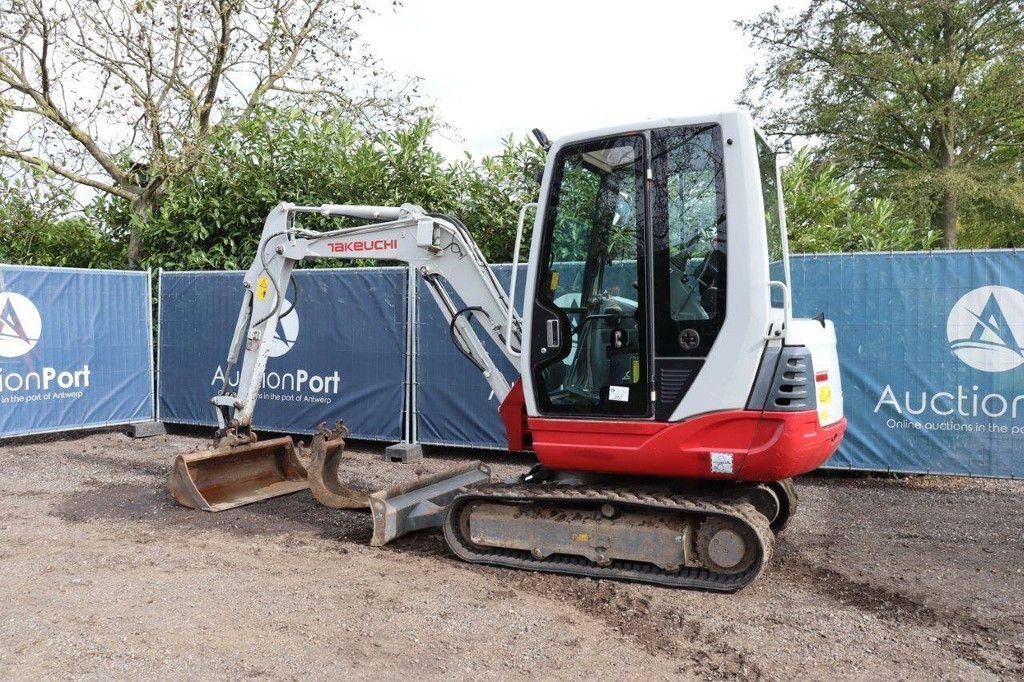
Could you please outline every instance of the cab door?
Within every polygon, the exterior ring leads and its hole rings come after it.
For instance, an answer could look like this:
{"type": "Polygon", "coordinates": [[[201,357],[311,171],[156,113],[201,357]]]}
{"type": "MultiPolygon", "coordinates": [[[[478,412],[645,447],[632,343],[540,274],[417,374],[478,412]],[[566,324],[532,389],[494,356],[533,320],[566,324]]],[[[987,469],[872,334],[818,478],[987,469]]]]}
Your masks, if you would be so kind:
{"type": "Polygon", "coordinates": [[[649,326],[650,318],[647,275],[647,201],[645,191],[648,165],[645,138],[640,135],[625,135],[561,147],[555,162],[548,201],[542,223],[541,256],[536,279],[532,316],[529,364],[537,410],[543,416],[645,418],[651,415],[649,326]]]}

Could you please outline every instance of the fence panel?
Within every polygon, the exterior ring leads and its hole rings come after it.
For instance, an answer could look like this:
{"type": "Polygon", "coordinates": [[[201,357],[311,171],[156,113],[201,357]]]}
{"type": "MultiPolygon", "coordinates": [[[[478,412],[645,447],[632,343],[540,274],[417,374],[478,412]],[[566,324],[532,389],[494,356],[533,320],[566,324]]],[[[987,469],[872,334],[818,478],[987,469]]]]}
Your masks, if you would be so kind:
{"type": "MultiPolygon", "coordinates": [[[[449,326],[421,279],[417,277],[416,378],[416,403],[417,441],[424,444],[503,449],[507,447],[504,428],[497,410],[498,402],[490,396],[490,388],[478,369],[456,349],[450,338],[449,326]]],[[[499,368],[511,382],[518,376],[518,372],[474,320],[474,325],[488,352],[497,362],[499,368]]],[[[500,284],[507,290],[511,279],[511,264],[491,266],[500,284]]],[[[521,264],[517,278],[516,308],[521,312],[525,286],[526,266],[521,264]]]]}
{"type": "MultiPolygon", "coordinates": [[[[1024,254],[1012,251],[798,256],[792,259],[795,314],[809,318],[821,310],[836,323],[849,429],[845,443],[827,467],[1017,477],[1024,475],[1024,460],[1019,457],[1024,437],[1024,254]]],[[[445,324],[430,297],[422,289],[418,298],[417,407],[418,440],[422,443],[504,448],[504,431],[487,386],[475,368],[452,347],[445,324]]],[[[494,266],[501,283],[508,283],[510,266],[494,266]]],[[[516,374],[502,363],[511,378],[516,374]]],[[[521,310],[522,291],[516,296],[521,310]]],[[[524,283],[525,267],[518,282],[524,283]]]]}
{"type": "Polygon", "coordinates": [[[1024,332],[1024,253],[1010,251],[802,256],[792,258],[795,313],[806,318],[822,310],[836,324],[849,428],[845,441],[827,466],[858,469],[1024,477],[1024,332]]]}
{"type": "MultiPolygon", "coordinates": [[[[321,422],[343,418],[355,437],[382,440],[401,440],[405,407],[407,271],[403,268],[295,270],[298,297],[291,288],[286,298],[297,299],[294,312],[279,321],[254,421],[256,428],[293,433],[312,433],[321,422]]],[[[161,276],[159,328],[159,419],[173,423],[215,425],[215,416],[207,400],[220,389],[228,347],[242,297],[242,272],[167,273],[161,276]]],[[[237,368],[230,380],[237,384],[237,368]]]]}
{"type": "MultiPolygon", "coordinates": [[[[1018,455],[1024,434],[1024,253],[1004,252],[795,256],[792,261],[795,314],[808,318],[821,310],[836,323],[849,429],[846,440],[828,467],[1001,476],[1024,476],[1024,462],[1018,455]]],[[[308,433],[320,421],[344,417],[359,437],[398,440],[402,435],[406,339],[406,270],[299,271],[298,325],[286,318],[277,332],[283,351],[271,361],[256,422],[262,428],[308,433]],[[313,376],[320,391],[308,391],[313,376]]],[[[167,273],[162,278],[159,417],[172,422],[213,424],[207,398],[216,388],[239,299],[240,273],[167,273]]],[[[415,424],[419,443],[503,449],[506,440],[495,402],[477,369],[451,345],[447,324],[417,277],[415,346],[415,424]]],[[[487,339],[485,345],[511,379],[516,373],[487,339]]],[[[508,285],[511,266],[494,267],[499,281],[508,285]]],[[[516,307],[522,309],[525,268],[521,266],[516,307]]]]}
{"type": "Polygon", "coordinates": [[[0,437],[145,421],[153,418],[152,349],[150,278],[147,272],[128,272],[0,265],[0,437]]]}

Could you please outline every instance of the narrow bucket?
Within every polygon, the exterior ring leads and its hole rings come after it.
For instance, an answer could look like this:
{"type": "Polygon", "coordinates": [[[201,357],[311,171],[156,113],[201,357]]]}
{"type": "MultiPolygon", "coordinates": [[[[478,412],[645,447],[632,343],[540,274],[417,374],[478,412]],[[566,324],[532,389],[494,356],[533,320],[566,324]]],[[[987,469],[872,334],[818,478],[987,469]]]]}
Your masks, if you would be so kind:
{"type": "Polygon", "coordinates": [[[205,452],[177,455],[168,483],[170,492],[179,503],[187,507],[213,512],[221,511],[309,488],[306,471],[296,455],[294,444],[289,436],[266,441],[227,447],[205,452]]]}
{"type": "Polygon", "coordinates": [[[369,507],[369,493],[349,486],[342,482],[341,469],[345,442],[335,429],[335,433],[318,433],[312,440],[310,447],[310,461],[308,467],[309,486],[314,497],[319,503],[330,508],[341,509],[365,509],[369,507]]]}

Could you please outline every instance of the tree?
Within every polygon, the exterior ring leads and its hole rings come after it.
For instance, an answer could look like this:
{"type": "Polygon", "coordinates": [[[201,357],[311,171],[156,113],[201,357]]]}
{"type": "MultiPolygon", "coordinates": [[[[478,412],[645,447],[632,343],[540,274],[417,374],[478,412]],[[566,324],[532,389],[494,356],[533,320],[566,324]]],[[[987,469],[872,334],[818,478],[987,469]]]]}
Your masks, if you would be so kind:
{"type": "Polygon", "coordinates": [[[44,189],[29,179],[0,179],[0,263],[15,263],[29,265],[100,268],[118,265],[123,255],[118,236],[99,231],[83,216],[68,217],[67,212],[74,199],[65,191],[39,196],[44,189]]]}
{"type": "Polygon", "coordinates": [[[129,202],[132,212],[128,260],[137,266],[144,257],[143,226],[178,177],[187,176],[210,145],[213,126],[242,126],[266,102],[342,111],[365,130],[378,130],[412,116],[416,109],[415,82],[397,83],[358,44],[357,24],[367,10],[356,0],[57,0],[0,0],[0,155],[23,169],[47,172],[59,180],[129,202]]]}
{"type": "Polygon", "coordinates": [[[790,248],[793,253],[927,250],[935,247],[941,238],[941,234],[932,229],[920,230],[910,218],[899,216],[893,201],[886,198],[868,198],[841,175],[834,163],[815,164],[807,148],[796,153],[791,162],[782,168],[781,174],[790,248]]]}
{"type": "MultiPolygon", "coordinates": [[[[520,211],[524,204],[538,201],[540,187],[535,175],[544,168],[546,152],[529,137],[517,141],[510,135],[502,140],[503,145],[500,153],[477,160],[469,157],[456,166],[459,177],[459,196],[454,212],[469,228],[485,256],[493,263],[510,262],[513,255],[515,233],[520,211]]],[[[520,251],[521,258],[525,258],[530,249],[532,230],[536,213],[531,211],[526,216],[520,251]]]]}
{"type": "MultiPolygon", "coordinates": [[[[300,204],[341,203],[380,205],[418,204],[435,213],[449,213],[465,221],[487,257],[499,263],[511,255],[516,220],[521,204],[536,200],[537,182],[524,174],[524,166],[543,157],[535,143],[506,141],[504,153],[478,161],[468,158],[451,165],[429,143],[438,126],[428,117],[394,130],[370,134],[358,129],[342,115],[323,115],[302,110],[280,110],[261,107],[241,123],[213,125],[203,155],[166,190],[162,201],[140,230],[149,250],[142,262],[147,266],[177,269],[244,269],[254,256],[267,212],[281,201],[300,204]]],[[[121,234],[133,223],[131,204],[118,196],[100,196],[89,211],[107,233],[121,234]]],[[[301,221],[315,230],[342,226],[344,222],[308,214],[301,221]]]]}
{"type": "Polygon", "coordinates": [[[876,196],[896,195],[908,214],[925,216],[942,233],[944,247],[955,248],[963,212],[1008,211],[1024,226],[1024,188],[1019,163],[1024,153],[1024,3],[1017,0],[812,0],[806,10],[790,15],[776,7],[752,20],[738,22],[765,60],[750,73],[743,99],[755,109],[768,133],[812,137],[820,146],[820,154],[834,162],[864,190],[876,196]]]}

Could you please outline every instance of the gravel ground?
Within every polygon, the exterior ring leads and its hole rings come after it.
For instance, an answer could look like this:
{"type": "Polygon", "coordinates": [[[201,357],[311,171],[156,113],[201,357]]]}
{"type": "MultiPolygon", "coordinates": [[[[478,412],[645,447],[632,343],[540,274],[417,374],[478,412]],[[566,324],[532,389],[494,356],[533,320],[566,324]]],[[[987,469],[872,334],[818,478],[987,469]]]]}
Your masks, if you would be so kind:
{"type": "MultiPolygon", "coordinates": [[[[372,527],[367,514],[320,508],[308,491],[215,515],[179,508],[164,488],[172,454],[206,447],[206,439],[181,434],[134,441],[118,433],[99,433],[61,440],[21,441],[0,446],[0,591],[0,678],[328,678],[589,678],[890,679],[1021,679],[1024,674],[1024,482],[923,477],[900,479],[814,475],[799,480],[801,512],[781,538],[767,575],[739,594],[723,595],[466,565],[448,554],[437,531],[408,536],[378,550],[367,546],[372,527]]],[[[422,466],[381,463],[379,445],[350,444],[350,467],[360,479],[384,485],[482,456],[504,477],[529,464],[507,455],[434,449],[422,466]]]]}

